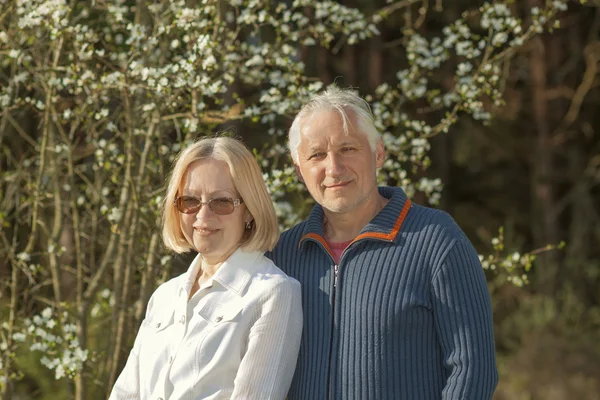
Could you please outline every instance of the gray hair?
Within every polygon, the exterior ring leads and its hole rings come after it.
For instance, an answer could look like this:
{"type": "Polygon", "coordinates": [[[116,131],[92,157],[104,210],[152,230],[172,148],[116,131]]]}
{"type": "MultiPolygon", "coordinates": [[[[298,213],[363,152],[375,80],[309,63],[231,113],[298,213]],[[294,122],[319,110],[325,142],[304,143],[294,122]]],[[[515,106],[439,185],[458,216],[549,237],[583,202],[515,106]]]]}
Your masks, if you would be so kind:
{"type": "Polygon", "coordinates": [[[342,119],[344,132],[348,134],[348,127],[349,119],[348,112],[352,112],[356,116],[358,124],[358,131],[366,134],[371,148],[375,152],[377,141],[381,136],[374,124],[374,119],[369,104],[355,92],[350,89],[342,89],[334,85],[330,85],[326,90],[313,97],[308,103],[304,105],[296,116],[290,128],[288,137],[290,153],[294,163],[298,163],[298,148],[300,143],[301,123],[306,117],[310,118],[315,112],[323,110],[335,110],[341,115],[342,119]]]}

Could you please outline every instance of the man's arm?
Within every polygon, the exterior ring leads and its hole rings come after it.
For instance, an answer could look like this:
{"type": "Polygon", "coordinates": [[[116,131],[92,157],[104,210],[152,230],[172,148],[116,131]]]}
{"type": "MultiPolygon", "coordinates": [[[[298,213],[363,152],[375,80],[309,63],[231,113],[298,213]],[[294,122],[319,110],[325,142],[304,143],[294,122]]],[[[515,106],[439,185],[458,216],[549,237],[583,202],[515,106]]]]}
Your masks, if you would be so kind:
{"type": "Polygon", "coordinates": [[[436,327],[442,348],[445,367],[449,370],[449,375],[442,393],[442,399],[465,399],[480,400],[491,399],[498,380],[496,365],[491,302],[485,277],[477,253],[464,235],[454,242],[433,278],[433,308],[436,327]]]}

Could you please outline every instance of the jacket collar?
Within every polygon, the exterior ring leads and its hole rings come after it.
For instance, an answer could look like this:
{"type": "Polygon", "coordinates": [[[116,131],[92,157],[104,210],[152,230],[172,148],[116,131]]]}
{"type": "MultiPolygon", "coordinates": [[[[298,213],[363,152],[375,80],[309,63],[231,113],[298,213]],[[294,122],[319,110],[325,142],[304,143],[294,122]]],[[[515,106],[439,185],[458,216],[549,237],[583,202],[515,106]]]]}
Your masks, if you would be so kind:
{"type": "MultiPolygon", "coordinates": [[[[211,279],[219,283],[239,296],[243,295],[254,274],[263,253],[256,251],[249,252],[238,248],[217,270],[211,279]]],[[[201,254],[198,254],[192,262],[185,275],[180,288],[189,293],[201,267],[201,254]]]]}
{"type": "MultiPolygon", "coordinates": [[[[395,241],[412,203],[401,188],[391,187],[379,187],[378,190],[382,196],[390,200],[386,206],[363,228],[353,242],[363,239],[371,239],[391,242],[395,241]]],[[[324,236],[323,225],[324,212],[322,207],[317,204],[313,208],[305,224],[302,236],[298,245],[299,249],[308,240],[315,240],[319,242],[329,251],[327,243],[324,236]]]]}

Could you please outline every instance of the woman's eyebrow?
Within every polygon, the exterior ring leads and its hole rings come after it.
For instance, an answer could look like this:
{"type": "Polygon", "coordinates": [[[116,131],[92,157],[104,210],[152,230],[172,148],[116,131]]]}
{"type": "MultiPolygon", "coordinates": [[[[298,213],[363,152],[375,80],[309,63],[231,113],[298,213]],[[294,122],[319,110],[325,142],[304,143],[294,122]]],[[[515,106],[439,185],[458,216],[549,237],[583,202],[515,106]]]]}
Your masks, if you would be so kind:
{"type": "MultiPolygon", "coordinates": [[[[234,189],[226,188],[228,189],[221,189],[210,192],[206,194],[209,198],[218,197],[222,197],[218,195],[226,194],[228,196],[236,195],[234,194],[236,193],[234,189]]],[[[199,197],[198,193],[188,189],[183,191],[183,195],[188,196],[195,197],[199,197]]]]}

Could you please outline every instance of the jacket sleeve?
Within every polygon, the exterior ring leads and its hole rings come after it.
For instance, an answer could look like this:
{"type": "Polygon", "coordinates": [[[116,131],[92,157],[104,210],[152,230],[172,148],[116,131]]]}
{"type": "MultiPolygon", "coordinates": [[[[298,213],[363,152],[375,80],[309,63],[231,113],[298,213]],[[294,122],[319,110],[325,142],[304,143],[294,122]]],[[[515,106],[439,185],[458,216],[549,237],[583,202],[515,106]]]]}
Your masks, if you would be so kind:
{"type": "Polygon", "coordinates": [[[139,370],[138,352],[136,350],[136,346],[138,341],[136,336],[136,344],[129,355],[125,366],[114,385],[110,395],[109,400],[141,400],[140,393],[139,370]]]}
{"type": "Polygon", "coordinates": [[[491,302],[485,277],[477,253],[465,236],[455,241],[433,277],[433,309],[435,322],[443,353],[443,359],[448,372],[448,378],[442,393],[442,399],[482,400],[491,399],[498,380],[496,364],[491,302]]]}
{"type": "Polygon", "coordinates": [[[234,390],[231,399],[284,399],[290,386],[295,369],[300,343],[303,322],[300,284],[294,280],[289,278],[284,280],[280,280],[269,290],[261,307],[258,318],[251,328],[249,335],[247,349],[241,361],[234,383],[234,390]]]}
{"type": "MultiPolygon", "coordinates": [[[[110,394],[109,400],[141,400],[140,387],[139,355],[140,341],[139,330],[133,347],[129,354],[126,364],[115,383],[110,394]]],[[[146,319],[149,315],[154,295],[149,300],[146,312],[146,319]]]]}

